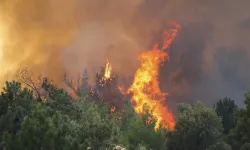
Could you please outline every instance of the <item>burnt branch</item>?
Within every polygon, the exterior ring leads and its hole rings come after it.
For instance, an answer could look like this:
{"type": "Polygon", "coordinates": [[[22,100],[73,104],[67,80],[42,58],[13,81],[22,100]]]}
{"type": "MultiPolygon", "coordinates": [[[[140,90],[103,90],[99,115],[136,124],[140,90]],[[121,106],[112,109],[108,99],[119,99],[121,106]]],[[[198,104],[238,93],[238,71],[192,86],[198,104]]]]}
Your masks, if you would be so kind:
{"type": "Polygon", "coordinates": [[[17,81],[23,84],[35,92],[35,96],[38,102],[45,98],[45,100],[48,96],[48,92],[49,92],[56,89],[57,88],[53,85],[52,81],[45,77],[39,76],[35,76],[32,71],[30,71],[27,67],[25,68],[19,69],[16,74],[16,77],[17,81]]]}
{"type": "Polygon", "coordinates": [[[64,78],[64,82],[68,87],[72,89],[77,96],[79,96],[80,93],[76,85],[77,84],[74,84],[72,79],[70,79],[65,73],[64,78]]]}
{"type": "Polygon", "coordinates": [[[27,68],[22,68],[17,71],[16,78],[18,82],[22,83],[32,90],[35,91],[37,98],[39,99],[41,98],[41,94],[40,92],[42,83],[41,82],[41,76],[40,76],[36,79],[34,79],[34,76],[32,72],[27,68]]]}

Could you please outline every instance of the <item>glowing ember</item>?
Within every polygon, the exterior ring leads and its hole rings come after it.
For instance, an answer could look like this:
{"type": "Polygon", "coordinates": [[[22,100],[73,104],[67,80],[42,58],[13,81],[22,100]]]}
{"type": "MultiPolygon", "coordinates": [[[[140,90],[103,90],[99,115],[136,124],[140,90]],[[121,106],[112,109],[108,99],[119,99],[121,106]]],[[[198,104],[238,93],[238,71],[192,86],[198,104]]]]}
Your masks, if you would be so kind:
{"type": "Polygon", "coordinates": [[[172,22],[173,29],[164,32],[164,40],[162,48],[160,48],[159,44],[155,44],[152,50],[141,53],[139,59],[141,63],[141,67],[136,71],[133,83],[128,90],[129,93],[133,93],[132,100],[135,104],[133,109],[138,113],[142,113],[143,109],[145,105],[152,111],[152,115],[157,119],[156,122],[155,129],[159,129],[160,123],[164,128],[173,129],[175,125],[175,121],[173,116],[171,112],[169,112],[168,107],[164,105],[166,98],[165,100],[166,93],[162,93],[159,87],[158,74],[159,76],[159,66],[164,60],[168,59],[168,53],[164,51],[169,47],[176,35],[180,26],[180,25],[172,22]]]}
{"type": "Polygon", "coordinates": [[[112,112],[114,112],[116,110],[115,106],[112,106],[110,110],[112,112]]]}
{"type": "Polygon", "coordinates": [[[126,89],[122,86],[118,86],[118,89],[121,94],[126,95],[127,94],[126,90],[123,89],[126,89]]]}
{"type": "Polygon", "coordinates": [[[48,100],[46,98],[42,96],[41,98],[43,103],[44,101],[44,103],[48,100]]]}

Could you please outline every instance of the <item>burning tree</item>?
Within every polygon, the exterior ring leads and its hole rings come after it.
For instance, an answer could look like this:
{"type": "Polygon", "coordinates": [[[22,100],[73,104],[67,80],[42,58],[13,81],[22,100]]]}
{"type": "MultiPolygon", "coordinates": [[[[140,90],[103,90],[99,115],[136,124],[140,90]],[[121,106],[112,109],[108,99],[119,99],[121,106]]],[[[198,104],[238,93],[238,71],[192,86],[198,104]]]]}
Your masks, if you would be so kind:
{"type": "Polygon", "coordinates": [[[159,44],[155,44],[152,50],[141,53],[139,59],[141,63],[141,67],[136,71],[133,83],[129,89],[128,92],[133,94],[132,98],[132,102],[134,102],[134,108],[137,113],[143,113],[143,107],[146,105],[152,113],[153,117],[155,117],[157,121],[154,129],[158,129],[161,123],[165,128],[173,129],[175,125],[175,121],[172,114],[164,104],[166,100],[165,98],[166,94],[161,91],[159,85],[158,77],[159,71],[159,65],[163,62],[169,57],[167,52],[165,51],[170,45],[174,39],[180,27],[180,24],[173,23],[173,28],[164,32],[164,40],[161,48],[159,44]]]}
{"type": "Polygon", "coordinates": [[[89,82],[89,78],[87,69],[84,69],[84,72],[79,74],[76,81],[75,81],[71,78],[65,74],[64,78],[64,82],[74,93],[76,96],[80,97],[82,93],[86,93],[92,99],[96,101],[101,101],[108,105],[109,109],[114,108],[115,108],[116,111],[121,109],[122,108],[124,96],[119,89],[119,83],[122,76],[118,73],[114,72],[112,69],[111,63],[107,60],[106,61],[105,67],[101,67],[100,72],[96,73],[95,80],[95,84],[90,86],[89,82]]]}
{"type": "Polygon", "coordinates": [[[119,87],[119,81],[120,75],[117,73],[116,73],[109,71],[109,75],[107,77],[107,64],[106,67],[101,69],[101,72],[96,74],[96,76],[95,91],[93,92],[97,92],[100,96],[101,94],[102,101],[107,104],[110,108],[111,110],[111,107],[115,107],[117,109],[115,110],[120,110],[122,108],[124,96],[120,91],[118,87],[119,87]]]}

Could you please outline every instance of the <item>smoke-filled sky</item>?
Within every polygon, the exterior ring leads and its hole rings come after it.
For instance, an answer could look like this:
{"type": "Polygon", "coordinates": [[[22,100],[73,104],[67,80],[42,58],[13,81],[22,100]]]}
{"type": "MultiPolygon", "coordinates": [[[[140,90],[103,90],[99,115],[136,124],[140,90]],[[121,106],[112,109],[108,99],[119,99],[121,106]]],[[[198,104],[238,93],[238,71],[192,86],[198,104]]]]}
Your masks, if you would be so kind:
{"type": "Polygon", "coordinates": [[[91,73],[95,73],[108,57],[114,69],[127,75],[132,75],[138,66],[137,57],[141,51],[149,49],[155,41],[159,39],[161,33],[170,21],[175,20],[181,24],[182,28],[170,50],[170,61],[163,66],[160,77],[162,89],[167,91],[172,95],[180,95],[169,99],[176,101],[184,101],[184,99],[203,100],[210,104],[222,97],[229,96],[235,99],[239,105],[243,103],[243,94],[248,88],[247,83],[249,78],[248,69],[250,29],[250,0],[244,0],[174,0],[92,0],[44,0],[40,1],[30,0],[1,0],[0,5],[0,83],[12,79],[18,68],[28,66],[38,74],[49,76],[59,84],[65,71],[73,76],[87,67],[91,73]]]}

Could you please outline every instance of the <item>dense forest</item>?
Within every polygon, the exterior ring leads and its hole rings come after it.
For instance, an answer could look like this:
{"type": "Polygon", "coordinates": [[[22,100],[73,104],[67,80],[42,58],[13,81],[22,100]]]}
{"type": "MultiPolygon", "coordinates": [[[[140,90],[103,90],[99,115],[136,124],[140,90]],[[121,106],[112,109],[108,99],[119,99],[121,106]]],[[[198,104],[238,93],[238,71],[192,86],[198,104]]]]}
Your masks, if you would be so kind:
{"type": "Polygon", "coordinates": [[[88,77],[87,72],[82,73],[80,82],[73,82],[65,76],[65,82],[71,90],[58,88],[47,78],[42,78],[36,79],[25,69],[21,71],[17,77],[17,81],[7,82],[0,96],[0,134],[1,138],[0,149],[5,150],[82,150],[86,149],[99,150],[109,149],[154,150],[249,150],[250,148],[250,93],[245,93],[245,104],[244,108],[238,108],[232,99],[226,97],[218,101],[213,108],[206,107],[203,103],[199,102],[192,104],[180,104],[177,106],[176,123],[174,130],[170,130],[160,127],[156,130],[154,128],[156,120],[151,116],[151,111],[145,105],[144,112],[139,115],[134,111],[131,103],[129,97],[124,96],[116,87],[118,74],[114,75],[112,79],[103,83],[100,77],[102,73],[96,75],[96,85],[91,87],[88,83],[88,77]],[[74,96],[65,91],[74,91],[74,96]]]}

